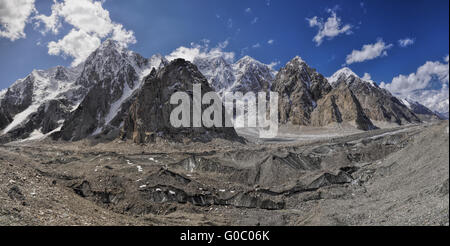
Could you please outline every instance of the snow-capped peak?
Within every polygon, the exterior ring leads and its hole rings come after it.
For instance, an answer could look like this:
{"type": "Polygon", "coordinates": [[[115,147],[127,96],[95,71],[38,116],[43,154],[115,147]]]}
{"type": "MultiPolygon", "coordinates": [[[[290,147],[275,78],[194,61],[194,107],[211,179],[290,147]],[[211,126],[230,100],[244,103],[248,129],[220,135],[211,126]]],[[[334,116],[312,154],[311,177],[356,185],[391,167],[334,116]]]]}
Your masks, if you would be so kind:
{"type": "Polygon", "coordinates": [[[350,77],[351,76],[353,76],[357,78],[361,78],[349,68],[348,67],[344,67],[336,72],[330,77],[328,78],[328,82],[333,85],[339,81],[339,79],[343,78],[346,79],[350,77]]]}
{"type": "Polygon", "coordinates": [[[360,77],[348,67],[343,67],[345,68],[342,68],[333,74],[331,77],[327,78],[328,82],[332,85],[334,85],[339,81],[342,79],[349,83],[349,81],[355,81],[353,80],[349,80],[349,78],[353,77],[359,80],[356,81],[361,81],[367,83],[372,86],[376,87],[376,83],[372,80],[369,78],[364,77],[362,78],[360,77]]]}

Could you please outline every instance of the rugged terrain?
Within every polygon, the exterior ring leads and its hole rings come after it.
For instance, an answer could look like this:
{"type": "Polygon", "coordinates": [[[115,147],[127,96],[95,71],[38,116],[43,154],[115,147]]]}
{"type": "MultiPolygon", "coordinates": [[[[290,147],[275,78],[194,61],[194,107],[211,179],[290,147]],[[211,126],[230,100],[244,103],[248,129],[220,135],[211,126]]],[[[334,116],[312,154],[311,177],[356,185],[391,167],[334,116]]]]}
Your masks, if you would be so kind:
{"type": "Polygon", "coordinates": [[[0,93],[0,225],[397,225],[448,225],[448,121],[439,121],[441,117],[419,103],[399,99],[373,82],[361,79],[348,68],[343,68],[327,79],[298,56],[276,72],[269,66],[247,56],[235,62],[217,54],[195,57],[190,61],[157,55],[146,58],[108,39],[80,65],[72,68],[57,67],[46,70],[36,70],[0,93]],[[274,139],[260,139],[256,128],[234,128],[227,124],[223,103],[201,105],[202,112],[210,106],[222,110],[222,127],[195,126],[191,116],[190,127],[175,128],[170,121],[170,114],[176,107],[169,102],[175,92],[185,92],[185,100],[193,106],[196,84],[201,84],[201,95],[211,92],[218,99],[228,92],[254,93],[273,91],[279,94],[279,135],[274,139]]]}
{"type": "Polygon", "coordinates": [[[381,129],[368,132],[356,131],[339,136],[326,135],[301,141],[301,135],[298,131],[267,142],[250,141],[246,144],[218,139],[206,144],[196,142],[138,145],[130,141],[96,142],[90,139],[72,143],[48,140],[37,142],[17,142],[0,146],[0,225],[7,225],[449,225],[449,148],[448,121],[424,125],[411,125],[390,129],[381,129]]]}

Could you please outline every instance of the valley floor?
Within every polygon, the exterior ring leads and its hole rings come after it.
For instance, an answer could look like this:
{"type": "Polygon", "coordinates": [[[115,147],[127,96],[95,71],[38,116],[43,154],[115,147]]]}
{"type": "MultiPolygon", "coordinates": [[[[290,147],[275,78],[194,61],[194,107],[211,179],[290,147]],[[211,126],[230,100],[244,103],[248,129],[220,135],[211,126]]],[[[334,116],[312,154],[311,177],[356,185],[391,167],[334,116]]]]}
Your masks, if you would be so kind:
{"type": "Polygon", "coordinates": [[[257,140],[252,129],[239,132],[249,140],[247,144],[235,143],[219,140],[207,144],[188,142],[177,144],[162,142],[144,146],[116,140],[108,143],[89,139],[74,143],[48,141],[15,143],[0,146],[0,225],[449,225],[449,122],[445,121],[426,125],[415,125],[364,132],[342,130],[338,131],[313,129],[300,132],[285,128],[279,138],[268,141],[257,140]]]}

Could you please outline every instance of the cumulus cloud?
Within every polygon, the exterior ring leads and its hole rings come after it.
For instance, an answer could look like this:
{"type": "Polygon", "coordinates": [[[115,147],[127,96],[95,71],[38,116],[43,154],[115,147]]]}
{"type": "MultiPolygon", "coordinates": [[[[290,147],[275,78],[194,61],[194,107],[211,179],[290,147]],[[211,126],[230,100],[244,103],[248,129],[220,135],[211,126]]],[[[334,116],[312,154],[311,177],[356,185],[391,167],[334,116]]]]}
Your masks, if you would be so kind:
{"type": "Polygon", "coordinates": [[[282,63],[279,61],[274,61],[269,64],[268,65],[269,68],[275,70],[277,66],[278,66],[282,63]]]}
{"type": "Polygon", "coordinates": [[[398,40],[398,42],[401,48],[402,46],[403,48],[414,44],[415,43],[415,39],[409,38],[404,38],[406,39],[402,39],[398,40]]]}
{"type": "Polygon", "coordinates": [[[370,74],[368,73],[364,73],[364,75],[362,79],[367,81],[371,81],[371,79],[372,79],[370,74]]]}
{"type": "Polygon", "coordinates": [[[388,84],[383,82],[379,86],[386,89],[398,96],[404,98],[409,98],[419,102],[433,110],[440,112],[448,112],[449,101],[448,97],[449,69],[448,57],[445,57],[445,63],[438,61],[428,61],[423,65],[418,68],[416,72],[408,75],[400,75],[394,78],[391,83],[388,84]]]}
{"type": "Polygon", "coordinates": [[[72,65],[76,65],[81,62],[100,45],[101,39],[110,38],[117,41],[124,46],[135,43],[136,41],[133,31],[125,29],[122,24],[113,22],[110,18],[109,11],[104,9],[102,5],[103,1],[89,0],[65,0],[60,2],[55,1],[52,8],[51,16],[39,15],[33,18],[36,20],[36,28],[40,28],[43,24],[42,33],[50,32],[57,34],[62,26],[63,21],[72,26],[72,30],[60,40],[50,42],[48,46],[50,55],[58,55],[69,56],[74,58],[72,65]],[[85,43],[83,51],[79,49],[80,43],[85,43]]]}
{"type": "Polygon", "coordinates": [[[26,24],[29,20],[30,16],[36,11],[34,3],[34,0],[0,0],[0,37],[7,38],[13,41],[22,38],[27,37],[24,31],[26,24]]]}
{"type": "Polygon", "coordinates": [[[261,44],[259,43],[257,43],[253,45],[252,48],[260,48],[261,46],[261,44]]]}
{"type": "Polygon", "coordinates": [[[81,30],[72,29],[67,35],[57,42],[52,41],[48,45],[48,53],[51,55],[61,55],[65,57],[70,56],[74,58],[72,65],[77,65],[84,61],[84,59],[90,55],[94,50],[100,46],[101,42],[100,38],[93,35],[90,35],[85,32],[81,30]]]}
{"type": "Polygon", "coordinates": [[[229,42],[227,41],[220,43],[215,47],[211,48],[209,47],[210,41],[208,40],[203,40],[201,44],[191,43],[191,47],[185,47],[183,46],[178,48],[170,54],[166,56],[167,60],[171,61],[178,58],[182,58],[193,63],[196,58],[206,58],[221,57],[229,63],[233,63],[235,58],[235,52],[225,52],[224,49],[228,46],[229,42]]]}
{"type": "Polygon", "coordinates": [[[270,41],[269,39],[267,43],[270,45],[274,44],[275,41],[272,39],[270,41]]]}
{"type": "Polygon", "coordinates": [[[327,21],[323,21],[320,17],[315,16],[312,18],[307,18],[310,27],[318,27],[318,32],[313,39],[317,46],[320,46],[325,38],[330,40],[339,35],[344,34],[351,34],[351,30],[352,26],[348,24],[343,25],[340,17],[337,16],[335,10],[329,8],[327,12],[331,13],[331,17],[328,17],[327,21]]]}
{"type": "Polygon", "coordinates": [[[386,44],[382,39],[380,39],[376,42],[377,43],[364,45],[361,50],[353,50],[351,54],[349,54],[346,58],[346,64],[348,65],[354,63],[363,62],[367,60],[371,60],[376,58],[378,57],[387,56],[387,50],[391,48],[394,45],[390,44],[386,44]]]}

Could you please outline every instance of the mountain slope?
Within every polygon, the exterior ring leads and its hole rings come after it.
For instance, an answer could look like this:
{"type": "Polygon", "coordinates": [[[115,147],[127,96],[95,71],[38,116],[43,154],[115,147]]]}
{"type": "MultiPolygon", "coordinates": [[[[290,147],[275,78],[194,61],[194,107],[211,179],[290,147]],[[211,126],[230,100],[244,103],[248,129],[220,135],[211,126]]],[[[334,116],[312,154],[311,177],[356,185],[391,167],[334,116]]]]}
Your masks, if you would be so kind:
{"type": "Polygon", "coordinates": [[[248,56],[245,56],[234,64],[233,63],[233,68],[235,80],[233,84],[226,90],[232,92],[242,92],[244,95],[248,92],[254,92],[255,94],[259,92],[266,92],[269,90],[274,79],[274,72],[269,66],[258,61],[248,56]]]}
{"type": "Polygon", "coordinates": [[[357,98],[359,101],[366,115],[374,122],[381,122],[394,123],[400,125],[411,123],[421,123],[420,119],[407,107],[398,99],[385,89],[380,88],[377,84],[372,81],[367,81],[360,78],[352,71],[348,68],[343,68],[335,73],[330,79],[330,83],[334,85],[344,81],[357,98]]]}
{"type": "Polygon", "coordinates": [[[223,96],[225,92],[240,92],[244,93],[251,92],[257,93],[261,91],[267,91],[274,79],[275,71],[268,65],[262,63],[248,56],[246,56],[233,63],[230,59],[226,59],[219,53],[209,53],[196,56],[189,61],[195,64],[208,81],[210,85],[219,95],[223,96]]]}
{"type": "Polygon", "coordinates": [[[295,125],[310,125],[311,121],[311,114],[315,108],[318,100],[331,91],[332,88],[324,77],[306,64],[300,57],[297,57],[292,60],[283,68],[279,71],[272,85],[272,91],[279,93],[279,106],[280,122],[284,124],[289,122],[295,125]]]}
{"type": "Polygon", "coordinates": [[[334,123],[342,124],[343,123],[348,123],[361,130],[372,130],[376,128],[371,121],[365,114],[358,100],[344,82],[339,83],[341,84],[335,84],[335,88],[323,98],[318,101],[316,109],[313,112],[311,116],[311,123],[313,126],[322,127],[330,125],[334,123]]]}
{"type": "MultiPolygon", "coordinates": [[[[209,85],[205,77],[200,73],[195,65],[182,59],[177,59],[158,71],[154,70],[146,78],[143,86],[132,105],[126,118],[122,132],[122,138],[131,139],[136,143],[146,143],[155,141],[156,137],[177,141],[182,141],[184,137],[197,141],[206,142],[216,138],[222,138],[230,140],[240,140],[233,127],[215,127],[211,128],[197,127],[176,128],[171,125],[170,117],[171,113],[178,105],[172,105],[169,98],[176,92],[187,92],[190,96],[190,104],[193,108],[193,84],[200,84],[202,98],[205,93],[214,91],[209,85]]],[[[224,126],[225,118],[225,110],[222,105],[222,121],[224,126]]],[[[193,126],[193,120],[191,115],[190,125],[193,126]]],[[[203,110],[208,107],[202,105],[203,110]]]]}
{"type": "Polygon", "coordinates": [[[122,104],[126,104],[136,90],[140,88],[143,77],[150,72],[152,68],[159,68],[165,64],[165,60],[160,56],[155,56],[150,59],[146,59],[138,54],[125,49],[115,41],[107,40],[92,54],[86,60],[83,71],[80,77],[77,81],[78,84],[94,84],[85,97],[79,106],[70,116],[60,131],[62,139],[76,141],[102,132],[103,128],[113,122],[117,129],[120,125],[121,121],[114,121],[115,118],[123,116],[122,104]]]}
{"type": "Polygon", "coordinates": [[[81,66],[73,68],[66,68],[59,66],[48,70],[35,70],[25,78],[17,81],[9,88],[4,92],[0,99],[0,117],[1,141],[9,141],[12,139],[23,139],[28,137],[33,132],[40,134],[46,134],[60,127],[65,118],[63,117],[75,108],[83,96],[82,92],[87,90],[83,85],[76,83],[76,79],[81,72],[81,66]],[[37,125],[37,122],[47,122],[45,126],[37,125]]]}
{"type": "Polygon", "coordinates": [[[429,109],[425,106],[411,99],[407,98],[408,99],[402,99],[401,102],[406,106],[413,112],[423,121],[429,121],[442,120],[443,118],[442,116],[435,112],[429,109]]]}

